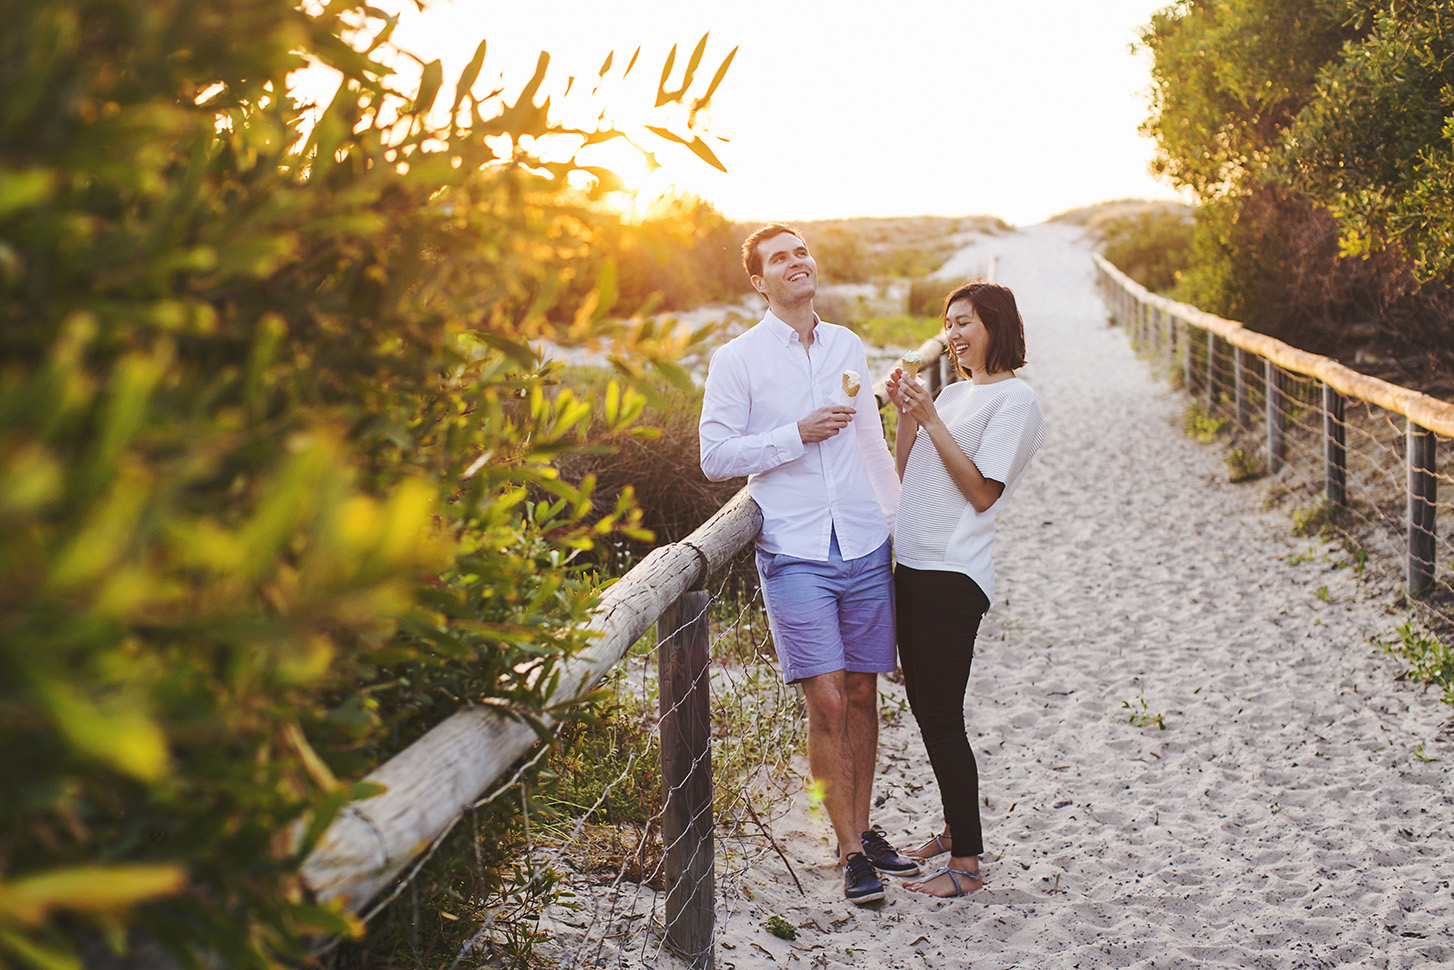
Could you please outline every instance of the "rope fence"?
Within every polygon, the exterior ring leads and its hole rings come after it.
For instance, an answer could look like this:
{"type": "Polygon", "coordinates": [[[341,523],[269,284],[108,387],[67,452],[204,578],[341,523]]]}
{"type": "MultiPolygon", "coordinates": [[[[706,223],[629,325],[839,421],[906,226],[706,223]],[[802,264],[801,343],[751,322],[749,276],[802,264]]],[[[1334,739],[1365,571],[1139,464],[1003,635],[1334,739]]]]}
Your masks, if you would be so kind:
{"type": "Polygon", "coordinates": [[[1114,320],[1126,328],[1135,349],[1190,395],[1207,432],[1232,431],[1234,447],[1226,458],[1233,481],[1271,474],[1282,489],[1305,500],[1306,506],[1294,515],[1298,533],[1333,537],[1343,544],[1358,567],[1399,568],[1406,595],[1426,608],[1440,632],[1454,631],[1454,503],[1454,479],[1447,470],[1454,441],[1454,405],[1352,370],[1332,360],[1302,351],[1230,321],[1150,293],[1097,254],[1098,275],[1114,320]]]}

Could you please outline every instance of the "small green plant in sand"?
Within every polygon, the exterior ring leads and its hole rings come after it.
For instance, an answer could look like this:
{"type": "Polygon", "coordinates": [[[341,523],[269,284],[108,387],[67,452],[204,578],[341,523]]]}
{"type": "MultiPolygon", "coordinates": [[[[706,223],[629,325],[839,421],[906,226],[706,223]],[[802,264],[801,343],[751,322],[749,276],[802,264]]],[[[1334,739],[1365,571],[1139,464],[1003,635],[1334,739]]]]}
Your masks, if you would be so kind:
{"type": "Polygon", "coordinates": [[[1128,701],[1122,701],[1122,709],[1128,711],[1127,722],[1134,726],[1143,728],[1154,726],[1161,730],[1165,730],[1166,726],[1163,714],[1150,711],[1143,694],[1138,700],[1138,704],[1134,705],[1128,701]]]}
{"type": "Polygon", "coordinates": [[[1227,428],[1230,422],[1228,418],[1217,418],[1210,415],[1202,403],[1194,402],[1188,406],[1184,419],[1184,425],[1186,434],[1202,444],[1211,443],[1227,428]]]}
{"type": "Polygon", "coordinates": [[[798,927],[777,915],[772,915],[765,921],[764,926],[771,934],[779,938],[790,941],[796,940],[798,936],[798,927]]]}
{"type": "Polygon", "coordinates": [[[1355,544],[1349,540],[1345,539],[1342,545],[1350,557],[1346,560],[1334,564],[1337,569],[1352,568],[1356,575],[1361,575],[1366,566],[1367,558],[1367,550],[1355,544]]]}
{"type": "Polygon", "coordinates": [[[1327,585],[1322,585],[1314,591],[1314,596],[1319,600],[1323,602],[1329,602],[1331,598],[1330,592],[1327,585]]]}
{"type": "Polygon", "coordinates": [[[1334,533],[1346,528],[1349,513],[1342,507],[1325,501],[1311,507],[1295,510],[1293,514],[1293,534],[1305,538],[1317,537],[1324,540],[1331,539],[1334,533]]]}
{"type": "Polygon", "coordinates": [[[647,824],[660,812],[660,747],[652,743],[652,732],[657,719],[644,700],[618,677],[595,705],[562,728],[546,774],[554,782],[541,796],[559,822],[545,822],[545,828],[559,823],[569,830],[571,819],[588,815],[593,823],[609,825],[626,823],[647,824]]]}
{"type": "Polygon", "coordinates": [[[1425,754],[1424,749],[1424,745],[1422,742],[1417,745],[1412,753],[1416,760],[1427,763],[1439,761],[1440,759],[1425,754]]]}
{"type": "Polygon", "coordinates": [[[1279,802],[1274,802],[1269,805],[1270,814],[1275,815],[1280,814],[1282,807],[1279,802]]]}
{"type": "Polygon", "coordinates": [[[1236,483],[1254,480],[1265,474],[1266,467],[1264,462],[1255,452],[1249,453],[1241,449],[1232,449],[1223,460],[1229,471],[1229,482],[1236,483]]]}
{"type": "Polygon", "coordinates": [[[887,726],[896,723],[899,717],[910,710],[906,697],[893,695],[883,690],[878,691],[879,698],[880,718],[882,723],[887,726]]]}
{"type": "Polygon", "coordinates": [[[1408,663],[1408,670],[1400,678],[1413,680],[1425,685],[1436,685],[1440,688],[1442,699],[1445,703],[1454,704],[1454,649],[1444,643],[1436,636],[1427,632],[1414,630],[1410,624],[1405,623],[1395,630],[1397,639],[1382,644],[1384,652],[1401,657],[1408,663]]]}

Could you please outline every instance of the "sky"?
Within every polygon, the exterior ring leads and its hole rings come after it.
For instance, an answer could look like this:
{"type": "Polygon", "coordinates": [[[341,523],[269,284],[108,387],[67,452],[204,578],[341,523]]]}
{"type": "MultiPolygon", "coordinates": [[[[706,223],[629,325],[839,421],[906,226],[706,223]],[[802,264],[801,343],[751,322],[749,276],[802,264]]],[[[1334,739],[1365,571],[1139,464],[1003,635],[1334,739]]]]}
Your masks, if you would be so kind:
{"type": "Polygon", "coordinates": [[[604,95],[606,111],[627,121],[649,107],[668,50],[678,44],[678,67],[705,32],[709,35],[698,92],[733,47],[738,51],[707,115],[712,147],[728,171],[718,172],[681,147],[646,138],[664,168],[648,177],[633,153],[602,158],[650,197],[670,187],[702,196],[735,221],[779,221],[874,216],[992,214],[1018,225],[1034,224],[1069,208],[1115,198],[1176,198],[1176,192],[1147,173],[1155,146],[1137,132],[1147,114],[1148,60],[1130,49],[1144,23],[1171,0],[840,0],[832,3],[735,0],[551,0],[504,4],[482,0],[433,0],[422,14],[406,9],[394,36],[395,46],[444,63],[445,93],[482,38],[488,41],[481,82],[501,82],[512,93],[529,77],[542,50],[552,57],[546,92],[561,106],[567,78],[576,74],[576,102],[589,89],[606,55],[614,50],[613,78],[639,45],[642,51],[633,75],[604,95]]]}

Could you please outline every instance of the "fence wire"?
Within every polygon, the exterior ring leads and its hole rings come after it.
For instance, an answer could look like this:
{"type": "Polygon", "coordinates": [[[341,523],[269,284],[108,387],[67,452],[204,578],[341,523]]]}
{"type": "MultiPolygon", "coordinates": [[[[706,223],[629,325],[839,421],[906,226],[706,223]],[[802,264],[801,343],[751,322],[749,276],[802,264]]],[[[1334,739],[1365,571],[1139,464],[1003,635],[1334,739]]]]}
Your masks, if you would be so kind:
{"type": "Polygon", "coordinates": [[[1274,496],[1297,499],[1292,528],[1299,534],[1341,544],[1356,568],[1371,570],[1403,587],[1408,605],[1433,633],[1447,643],[1454,632],[1454,439],[1419,427],[1400,414],[1358,398],[1346,397],[1314,377],[1291,371],[1262,356],[1233,346],[1214,332],[1141,301],[1109,274],[1102,275],[1108,303],[1118,322],[1125,324],[1133,346],[1159,375],[1181,387],[1190,398],[1189,419],[1210,436],[1229,436],[1227,463],[1232,481],[1274,476],[1274,496]]]}
{"type": "MultiPolygon", "coordinates": [[[[662,966],[667,950],[666,865],[673,846],[662,843],[662,822],[668,794],[661,791],[661,726],[677,709],[659,710],[658,652],[676,633],[663,630],[660,645],[655,634],[642,638],[605,685],[612,698],[606,703],[615,736],[612,777],[596,791],[590,804],[556,804],[554,819],[532,821],[531,864],[559,879],[564,892],[536,918],[534,952],[552,965],[567,968],[662,966]]],[[[713,860],[702,883],[689,891],[710,894],[715,912],[713,939],[725,929],[729,911],[717,902],[733,892],[766,855],[782,856],[773,832],[804,780],[794,760],[803,750],[807,726],[799,692],[781,679],[759,590],[736,569],[713,591],[706,611],[711,630],[707,682],[692,686],[710,690],[713,860]]],[[[456,956],[458,966],[475,966],[475,958],[502,950],[503,920],[488,919],[456,956]]],[[[571,771],[570,748],[579,740],[563,739],[554,768],[571,771]]]]}

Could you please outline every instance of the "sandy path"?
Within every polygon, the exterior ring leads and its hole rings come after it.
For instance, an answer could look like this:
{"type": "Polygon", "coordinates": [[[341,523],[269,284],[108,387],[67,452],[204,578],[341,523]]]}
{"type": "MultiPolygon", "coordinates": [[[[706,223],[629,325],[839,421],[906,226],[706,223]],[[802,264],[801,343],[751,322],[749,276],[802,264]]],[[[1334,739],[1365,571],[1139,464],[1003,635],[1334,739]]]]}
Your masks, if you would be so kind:
{"type": "MultiPolygon", "coordinates": [[[[1230,485],[1217,453],[1180,433],[1184,399],[1152,380],[1119,330],[1108,328],[1086,250],[1072,228],[1045,226],[982,242],[956,259],[977,267],[989,249],[999,256],[998,278],[1016,289],[1027,322],[1032,362],[1023,373],[1039,392],[1049,428],[1046,444],[1000,523],[999,592],[981,636],[967,704],[985,802],[987,888],[965,899],[938,902],[892,886],[880,907],[857,910],[843,902],[825,825],[799,806],[776,831],[808,895],[800,896],[779,861],[770,857],[719,901],[718,967],[745,970],[778,966],[1159,968],[1168,967],[1454,967],[1454,755],[1448,706],[1393,679],[1399,668],[1368,641],[1402,621],[1384,608],[1395,592],[1355,578],[1338,549],[1291,538],[1286,512],[1263,512],[1260,486],[1230,485]],[[777,939],[760,925],[775,914],[802,928],[795,942],[777,939]],[[1127,723],[1130,712],[1161,715],[1166,729],[1127,723]]],[[[940,825],[937,795],[913,721],[904,711],[884,731],[877,821],[903,843],[940,825]]],[[[891,706],[902,689],[886,683],[891,706]]]]}

